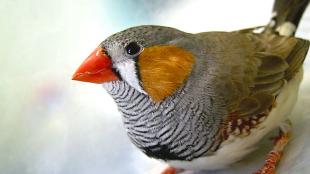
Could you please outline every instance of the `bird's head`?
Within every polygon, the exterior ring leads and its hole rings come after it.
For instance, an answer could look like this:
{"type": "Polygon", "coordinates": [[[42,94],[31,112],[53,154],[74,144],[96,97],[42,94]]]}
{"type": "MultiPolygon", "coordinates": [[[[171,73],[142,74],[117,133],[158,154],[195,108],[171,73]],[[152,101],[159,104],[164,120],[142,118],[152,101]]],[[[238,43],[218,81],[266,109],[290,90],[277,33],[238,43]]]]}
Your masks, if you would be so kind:
{"type": "Polygon", "coordinates": [[[123,80],[127,82],[131,86],[140,92],[150,96],[153,101],[160,101],[173,94],[176,90],[182,86],[189,76],[192,70],[194,63],[194,56],[191,52],[193,47],[191,40],[191,35],[172,28],[157,26],[139,26],[122,31],[109,37],[100,44],[81,65],[77,70],[73,76],[73,80],[96,83],[108,83],[112,81],[123,80]]]}

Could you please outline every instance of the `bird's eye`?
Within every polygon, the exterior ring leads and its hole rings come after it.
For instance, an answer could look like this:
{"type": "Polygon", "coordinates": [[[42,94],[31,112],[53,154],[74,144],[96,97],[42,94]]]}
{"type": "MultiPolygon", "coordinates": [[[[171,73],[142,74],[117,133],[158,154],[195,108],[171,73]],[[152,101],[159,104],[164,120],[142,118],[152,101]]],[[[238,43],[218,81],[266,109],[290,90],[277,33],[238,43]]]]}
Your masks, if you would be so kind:
{"type": "Polygon", "coordinates": [[[140,52],[141,48],[139,44],[138,46],[138,43],[134,42],[129,43],[126,47],[125,46],[126,52],[130,55],[134,55],[140,52]]]}

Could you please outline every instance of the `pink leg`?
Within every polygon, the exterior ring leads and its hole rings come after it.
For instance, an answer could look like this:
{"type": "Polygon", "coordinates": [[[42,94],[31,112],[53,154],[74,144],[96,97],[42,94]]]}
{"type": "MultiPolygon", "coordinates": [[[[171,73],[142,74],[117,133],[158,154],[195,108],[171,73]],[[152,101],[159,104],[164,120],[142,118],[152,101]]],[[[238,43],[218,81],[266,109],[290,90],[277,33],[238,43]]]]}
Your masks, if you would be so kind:
{"type": "Polygon", "coordinates": [[[280,134],[279,136],[275,138],[275,144],[273,150],[268,154],[266,158],[265,163],[259,170],[253,173],[254,174],[275,174],[276,172],[276,167],[282,156],[284,147],[285,147],[289,140],[289,135],[286,131],[286,133],[280,132],[280,134]]]}

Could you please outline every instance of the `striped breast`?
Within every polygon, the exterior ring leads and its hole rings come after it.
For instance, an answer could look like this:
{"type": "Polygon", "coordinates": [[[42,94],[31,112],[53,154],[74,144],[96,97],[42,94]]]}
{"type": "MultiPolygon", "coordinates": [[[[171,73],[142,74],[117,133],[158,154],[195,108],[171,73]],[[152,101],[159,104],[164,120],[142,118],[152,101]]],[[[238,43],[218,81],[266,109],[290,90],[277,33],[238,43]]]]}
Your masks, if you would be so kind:
{"type": "Polygon", "coordinates": [[[217,150],[221,142],[219,137],[217,137],[219,130],[214,130],[213,126],[217,120],[212,117],[208,117],[203,110],[204,106],[203,102],[195,101],[187,101],[181,100],[182,96],[185,92],[186,86],[181,89],[172,96],[159,103],[154,103],[148,96],[141,93],[136,90],[123,81],[115,81],[110,83],[104,84],[104,87],[113,98],[117,104],[119,109],[123,116],[123,121],[128,135],[134,144],[144,152],[147,156],[165,160],[192,160],[199,157],[204,156],[217,150]]]}

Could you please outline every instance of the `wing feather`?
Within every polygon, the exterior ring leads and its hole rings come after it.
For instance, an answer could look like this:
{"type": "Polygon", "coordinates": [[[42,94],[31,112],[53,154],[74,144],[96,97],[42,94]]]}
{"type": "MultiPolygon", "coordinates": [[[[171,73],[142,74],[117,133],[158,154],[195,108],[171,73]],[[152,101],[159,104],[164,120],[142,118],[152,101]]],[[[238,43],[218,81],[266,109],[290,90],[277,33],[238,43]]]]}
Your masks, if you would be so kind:
{"type": "Polygon", "coordinates": [[[240,112],[240,115],[255,116],[255,115],[269,110],[277,96],[287,81],[289,81],[301,68],[309,47],[309,41],[292,37],[288,37],[280,36],[272,34],[261,34],[245,33],[249,39],[255,46],[252,59],[257,59],[261,62],[257,67],[257,73],[254,80],[253,86],[249,86],[250,91],[248,96],[244,96],[237,108],[233,109],[240,112]],[[256,105],[253,104],[255,100],[256,105]]]}
{"type": "Polygon", "coordinates": [[[293,37],[289,37],[266,33],[258,34],[242,31],[244,32],[234,32],[226,33],[222,32],[206,33],[199,33],[198,36],[206,41],[208,58],[208,62],[213,64],[208,73],[212,74],[212,78],[208,79],[208,84],[212,84],[215,92],[224,103],[227,109],[227,114],[236,113],[240,116],[252,116],[269,110],[278,94],[286,83],[301,69],[302,65],[309,47],[309,41],[293,37]],[[216,68],[222,70],[217,74],[214,73],[216,68]]]}

